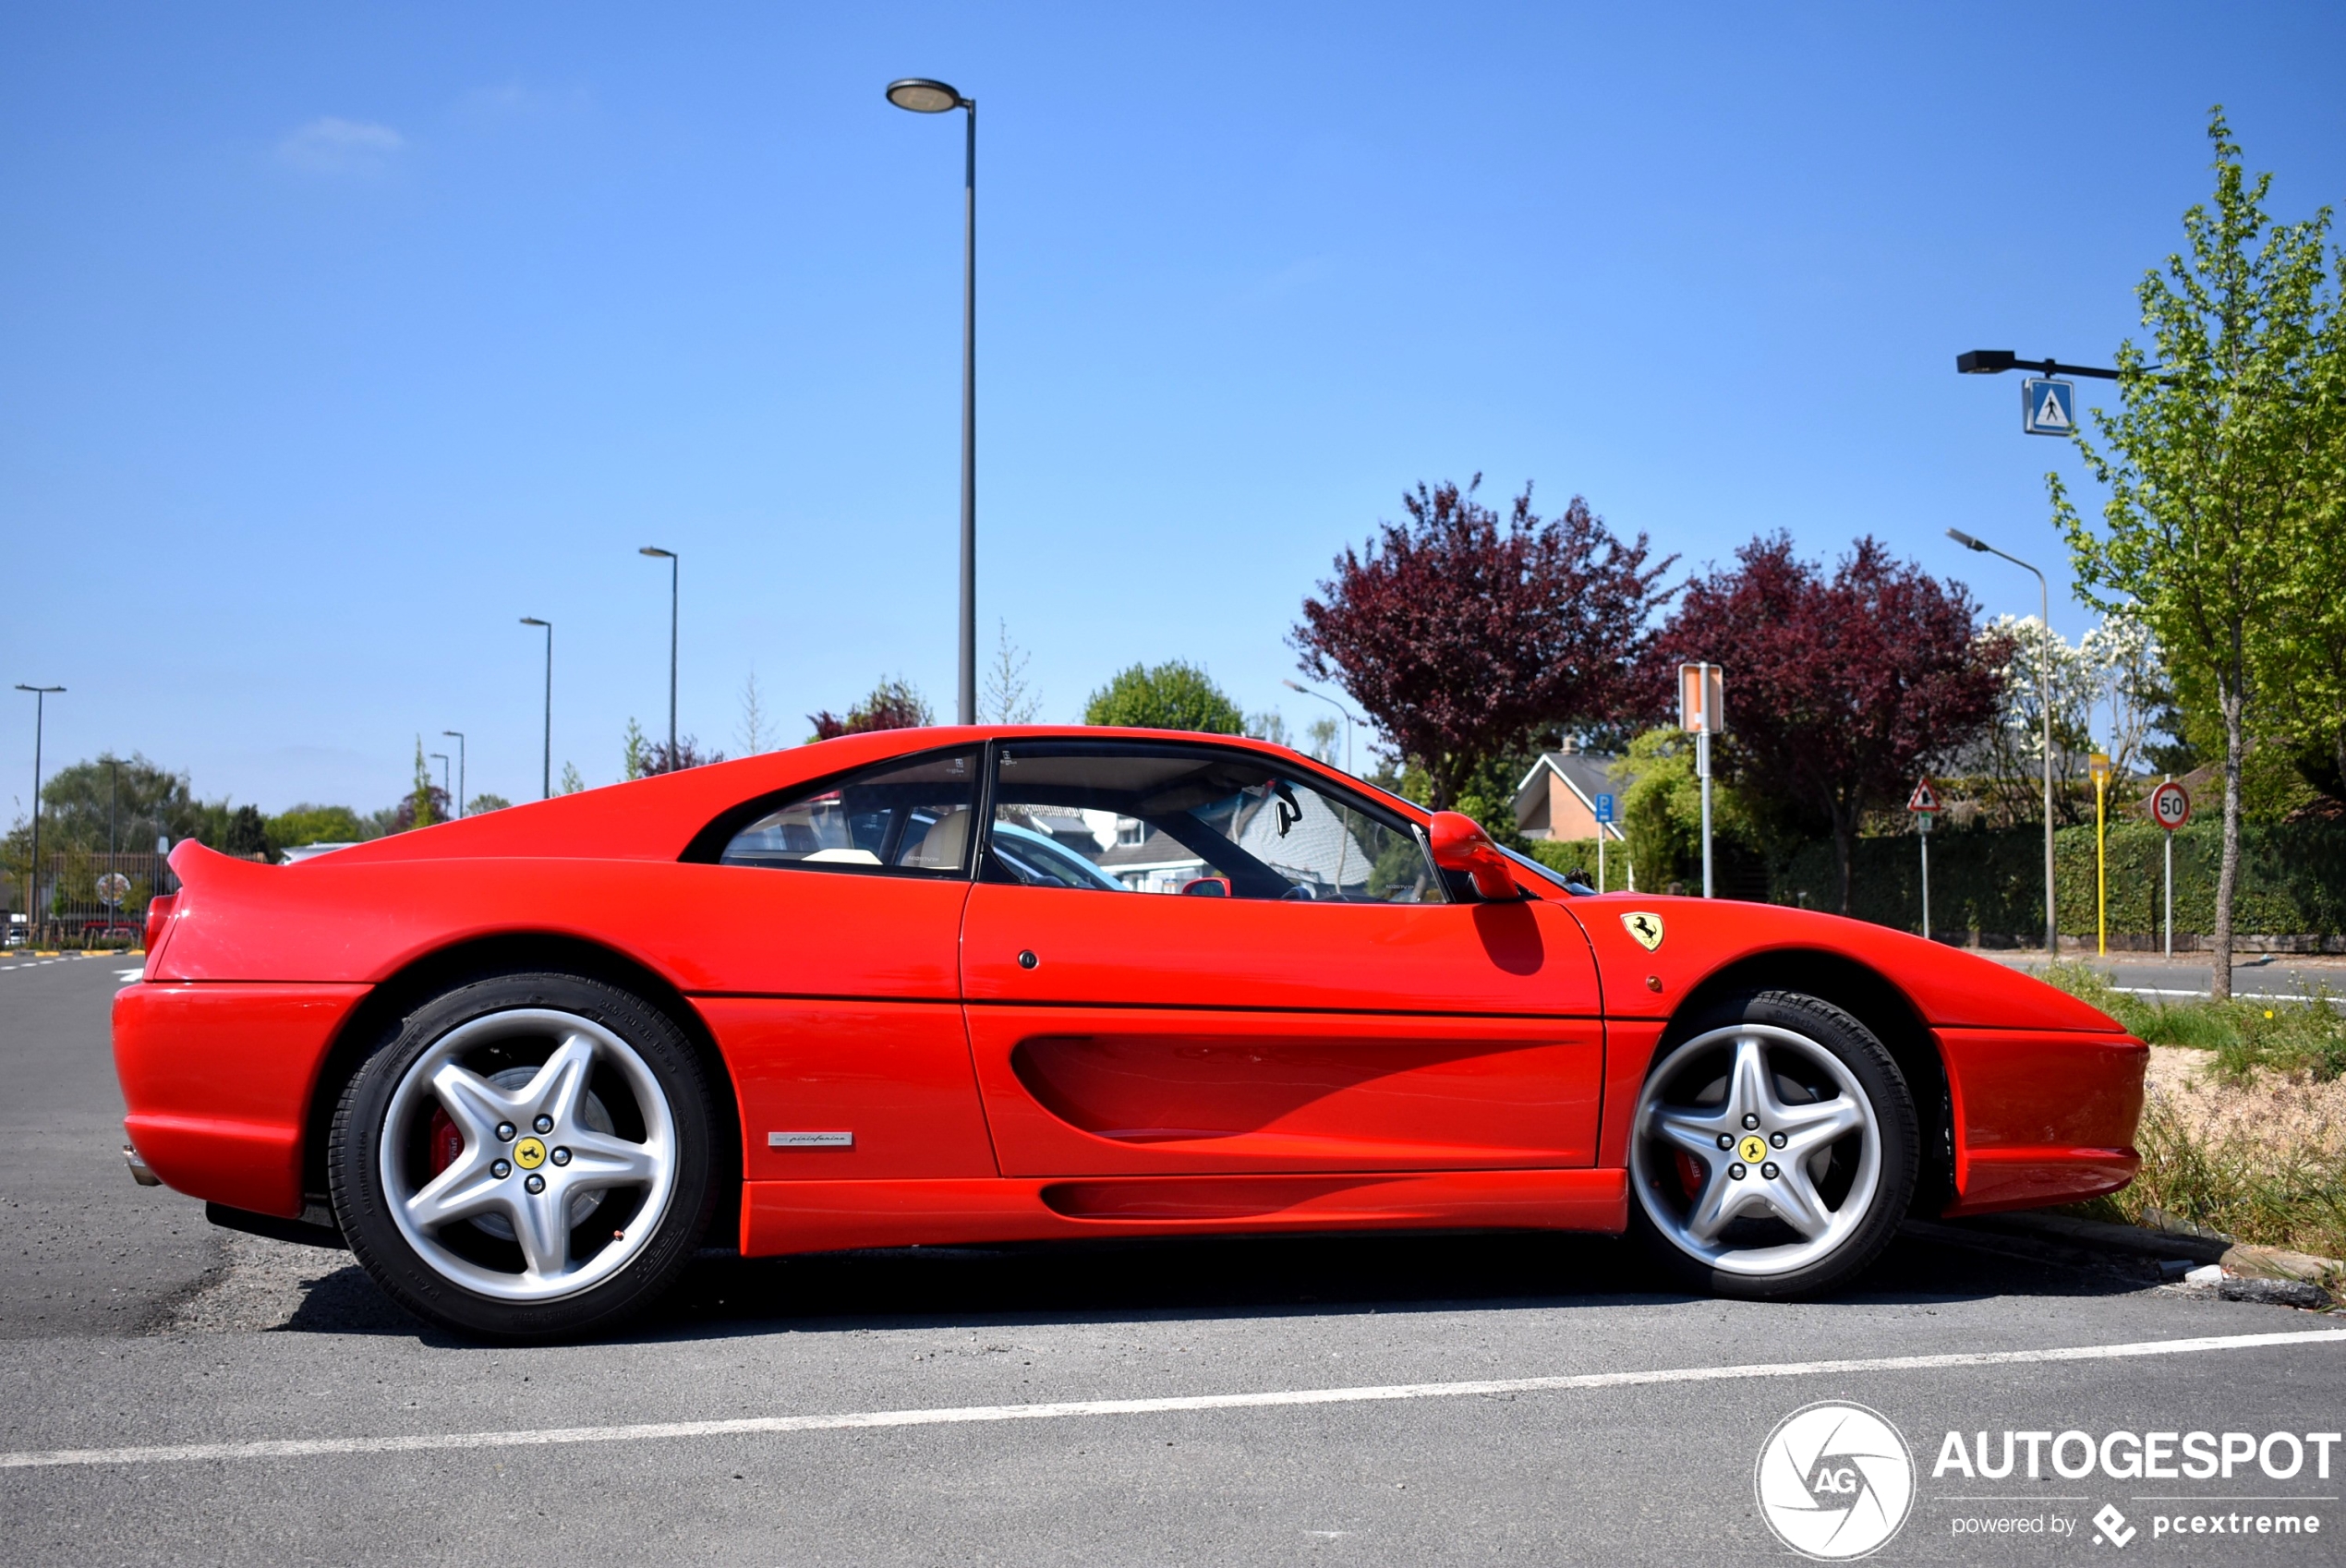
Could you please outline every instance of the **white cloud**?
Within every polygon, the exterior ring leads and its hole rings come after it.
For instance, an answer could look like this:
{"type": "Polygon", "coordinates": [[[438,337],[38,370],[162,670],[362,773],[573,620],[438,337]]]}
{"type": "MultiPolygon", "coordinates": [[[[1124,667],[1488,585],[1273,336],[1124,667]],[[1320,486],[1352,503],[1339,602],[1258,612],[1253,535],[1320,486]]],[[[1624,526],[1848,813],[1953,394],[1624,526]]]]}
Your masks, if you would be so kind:
{"type": "Polygon", "coordinates": [[[279,143],[275,153],[281,162],[298,168],[327,173],[368,172],[379,169],[405,146],[405,139],[390,126],[345,119],[335,116],[321,116],[291,132],[279,143]]]}

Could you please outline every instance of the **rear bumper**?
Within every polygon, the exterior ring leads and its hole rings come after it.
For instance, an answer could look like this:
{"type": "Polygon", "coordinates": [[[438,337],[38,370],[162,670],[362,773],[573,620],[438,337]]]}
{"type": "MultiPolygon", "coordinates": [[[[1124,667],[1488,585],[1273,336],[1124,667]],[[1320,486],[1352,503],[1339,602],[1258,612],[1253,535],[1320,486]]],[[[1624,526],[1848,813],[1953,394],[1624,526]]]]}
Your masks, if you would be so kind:
{"type": "Polygon", "coordinates": [[[2132,1143],[2142,1106],[2147,1046],[2129,1036],[2037,1031],[1945,1029],[1937,1031],[1949,1077],[1955,1132],[1955,1201],[1943,1212],[1953,1216],[2073,1202],[2119,1190],[2132,1181],[2141,1163],[2132,1143]]]}
{"type": "Polygon", "coordinates": [[[363,985],[139,982],[118,992],[113,1008],[114,1055],[127,1110],[124,1126],[139,1155],[163,1182],[177,1190],[238,1210],[291,1218],[301,1215],[304,1139],[310,1099],[324,1058],[339,1028],[369,988],[363,985]]]}

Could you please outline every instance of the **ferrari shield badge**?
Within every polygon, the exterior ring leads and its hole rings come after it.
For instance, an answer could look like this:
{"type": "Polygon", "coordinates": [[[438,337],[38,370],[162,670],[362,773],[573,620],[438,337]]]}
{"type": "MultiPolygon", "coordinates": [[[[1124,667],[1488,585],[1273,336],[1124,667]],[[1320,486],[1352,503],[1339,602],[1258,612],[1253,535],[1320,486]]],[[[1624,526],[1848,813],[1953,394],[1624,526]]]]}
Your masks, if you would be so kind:
{"type": "Polygon", "coordinates": [[[1621,914],[1622,923],[1636,941],[1649,952],[1658,949],[1663,938],[1663,924],[1660,916],[1650,912],[1634,911],[1621,914]]]}

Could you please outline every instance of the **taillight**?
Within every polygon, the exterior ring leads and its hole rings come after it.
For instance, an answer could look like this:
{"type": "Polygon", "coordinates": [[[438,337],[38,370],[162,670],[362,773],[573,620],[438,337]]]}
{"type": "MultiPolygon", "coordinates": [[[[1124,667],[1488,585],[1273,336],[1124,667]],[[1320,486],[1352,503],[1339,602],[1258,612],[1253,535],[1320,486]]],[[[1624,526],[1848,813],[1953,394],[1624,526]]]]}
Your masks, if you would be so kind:
{"type": "Polygon", "coordinates": [[[148,952],[153,952],[178,896],[177,894],[157,896],[151,899],[145,916],[143,935],[143,944],[148,952]]]}

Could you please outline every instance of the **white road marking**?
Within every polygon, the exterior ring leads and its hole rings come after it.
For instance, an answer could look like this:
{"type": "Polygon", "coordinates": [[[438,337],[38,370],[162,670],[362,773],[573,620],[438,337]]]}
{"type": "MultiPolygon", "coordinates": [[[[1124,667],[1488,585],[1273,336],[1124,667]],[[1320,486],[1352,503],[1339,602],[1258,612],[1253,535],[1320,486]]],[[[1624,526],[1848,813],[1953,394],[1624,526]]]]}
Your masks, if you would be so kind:
{"type": "Polygon", "coordinates": [[[2213,1336],[2035,1350],[1961,1353],[1598,1373],[1500,1380],[1147,1398],[754,1417],[554,1429],[198,1443],[159,1446],[0,1453],[0,1468],[167,1464],[669,1440],[796,1432],[973,1424],[1099,1416],[1137,1415],[1550,1393],[1818,1375],[2108,1360],[2228,1350],[2346,1342],[2346,1329],[2213,1336]]]}

